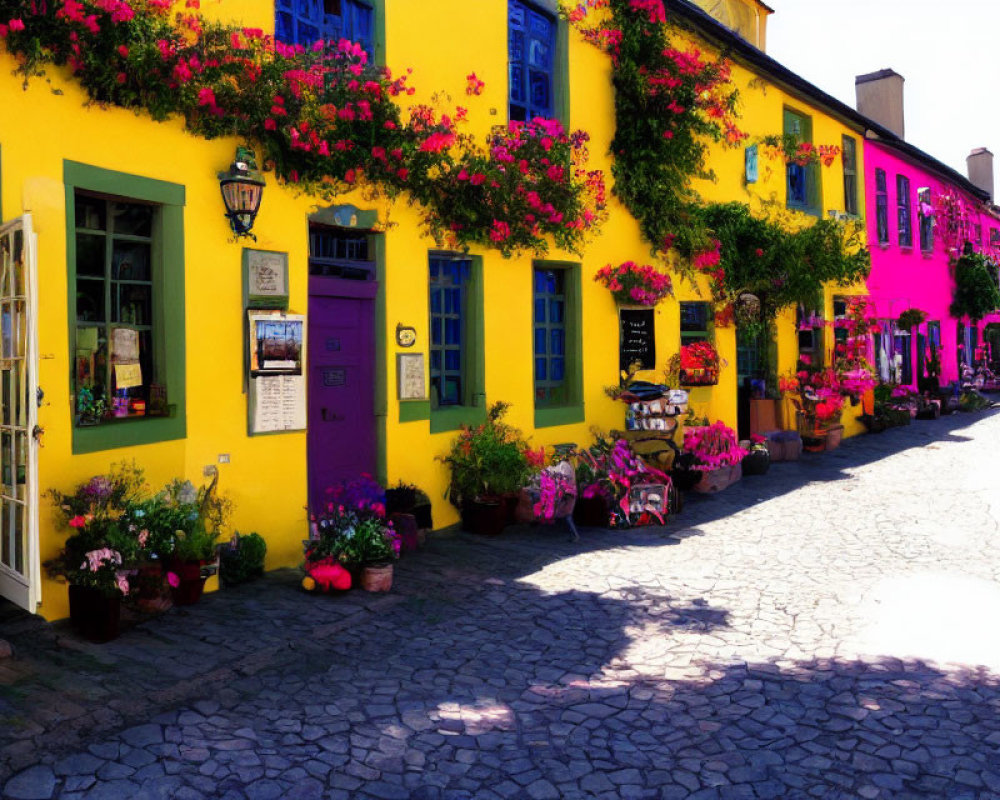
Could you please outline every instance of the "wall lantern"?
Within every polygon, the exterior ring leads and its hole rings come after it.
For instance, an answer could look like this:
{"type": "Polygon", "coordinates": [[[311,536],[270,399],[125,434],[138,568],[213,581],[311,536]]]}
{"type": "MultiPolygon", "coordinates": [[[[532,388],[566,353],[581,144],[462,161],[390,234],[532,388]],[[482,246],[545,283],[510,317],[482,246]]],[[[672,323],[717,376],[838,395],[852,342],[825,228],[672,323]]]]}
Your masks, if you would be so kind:
{"type": "Polygon", "coordinates": [[[249,236],[256,241],[256,237],[250,233],[261,204],[265,182],[262,175],[258,172],[253,151],[241,146],[237,148],[235,160],[227,172],[219,173],[220,187],[230,225],[237,237],[249,236]]]}

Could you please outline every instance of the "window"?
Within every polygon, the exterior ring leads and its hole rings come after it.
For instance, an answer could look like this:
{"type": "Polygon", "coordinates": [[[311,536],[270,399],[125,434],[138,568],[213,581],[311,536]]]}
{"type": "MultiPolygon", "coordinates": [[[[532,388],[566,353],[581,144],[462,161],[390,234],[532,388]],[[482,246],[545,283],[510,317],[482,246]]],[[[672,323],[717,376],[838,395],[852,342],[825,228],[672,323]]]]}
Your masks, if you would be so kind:
{"type": "Polygon", "coordinates": [[[471,276],[471,261],[467,258],[432,257],[430,261],[429,287],[431,339],[430,350],[430,372],[432,408],[473,404],[467,394],[468,389],[466,356],[468,347],[465,325],[467,317],[467,290],[471,276]]]}
{"type": "MultiPolygon", "coordinates": [[[[819,173],[816,164],[805,165],[789,162],[786,167],[787,199],[787,207],[812,213],[818,213],[820,192],[819,191],[819,173]]],[[[784,114],[784,134],[791,137],[799,144],[812,141],[812,127],[810,118],[786,108],[784,114]]]]}
{"type": "Polygon", "coordinates": [[[456,430],[462,425],[475,425],[485,420],[485,369],[482,258],[450,253],[430,253],[428,277],[430,403],[424,414],[429,413],[431,433],[456,430]]]}
{"type": "Polygon", "coordinates": [[[822,334],[822,319],[815,311],[807,312],[803,306],[799,304],[797,314],[799,356],[803,363],[815,366],[822,366],[823,347],[822,334]]]}
{"type": "Polygon", "coordinates": [[[82,453],[181,438],[185,435],[185,379],[183,187],[66,161],[64,165],[67,217],[67,255],[72,365],[70,384],[74,404],[73,453],[82,453]]]}
{"type": "Polygon", "coordinates": [[[681,346],[710,340],[709,325],[709,304],[705,302],[680,302],[680,334],[681,346]]]}
{"type": "Polygon", "coordinates": [[[885,170],[881,169],[875,169],[876,189],[876,218],[877,234],[879,243],[889,245],[888,207],[887,178],[885,170]]]}
{"type": "Polygon", "coordinates": [[[895,382],[905,385],[913,383],[913,359],[911,347],[911,336],[910,331],[901,330],[896,326],[894,337],[894,362],[895,382]]]}
{"type": "Polygon", "coordinates": [[[535,398],[536,406],[564,405],[566,401],[566,301],[565,271],[561,269],[534,268],[534,316],[535,398]]]}
{"type": "Polygon", "coordinates": [[[357,280],[374,280],[376,268],[372,244],[367,233],[351,229],[342,229],[311,223],[309,230],[309,271],[310,275],[357,280]]]}
{"type": "Polygon", "coordinates": [[[906,176],[896,175],[897,201],[898,241],[900,247],[912,247],[913,241],[912,233],[911,214],[910,181],[906,176]]]}
{"type": "Polygon", "coordinates": [[[1000,247],[1000,228],[995,227],[990,229],[990,245],[993,247],[1000,247]]]}
{"type": "Polygon", "coordinates": [[[918,217],[920,250],[927,255],[933,251],[934,243],[933,233],[934,221],[933,210],[931,204],[931,192],[928,187],[918,188],[918,217]]]}
{"type": "Polygon", "coordinates": [[[276,5],[275,39],[285,43],[307,46],[320,39],[336,41],[342,38],[357,42],[368,52],[370,59],[374,54],[374,42],[375,14],[373,6],[364,0],[277,0],[276,5]]]}
{"type": "Polygon", "coordinates": [[[848,299],[836,296],[833,300],[834,332],[834,351],[836,356],[846,356],[849,335],[847,324],[848,299]]]}
{"type": "Polygon", "coordinates": [[[843,136],[842,140],[843,144],[843,171],[845,204],[844,209],[847,214],[854,216],[858,216],[857,165],[856,140],[852,137],[843,136]]]}
{"type": "Polygon", "coordinates": [[[509,60],[509,120],[525,121],[537,117],[550,118],[554,116],[556,38],[557,24],[555,18],[519,0],[509,0],[508,40],[509,60]]]}
{"type": "Polygon", "coordinates": [[[533,314],[533,359],[535,406],[535,426],[541,427],[582,422],[584,418],[582,382],[582,339],[580,327],[582,316],[582,303],[581,270],[579,265],[557,262],[535,261],[532,271],[533,314]]]}

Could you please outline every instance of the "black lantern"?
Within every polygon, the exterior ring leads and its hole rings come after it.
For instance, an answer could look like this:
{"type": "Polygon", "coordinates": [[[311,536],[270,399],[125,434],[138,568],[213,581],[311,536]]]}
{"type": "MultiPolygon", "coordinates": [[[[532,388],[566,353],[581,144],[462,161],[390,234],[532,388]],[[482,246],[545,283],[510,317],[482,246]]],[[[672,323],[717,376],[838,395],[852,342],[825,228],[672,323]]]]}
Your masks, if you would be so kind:
{"type": "Polygon", "coordinates": [[[236,158],[227,172],[219,174],[221,192],[226,208],[226,213],[236,237],[249,236],[255,239],[250,232],[260,207],[265,180],[258,171],[253,152],[248,148],[240,146],[236,152],[236,158]]]}

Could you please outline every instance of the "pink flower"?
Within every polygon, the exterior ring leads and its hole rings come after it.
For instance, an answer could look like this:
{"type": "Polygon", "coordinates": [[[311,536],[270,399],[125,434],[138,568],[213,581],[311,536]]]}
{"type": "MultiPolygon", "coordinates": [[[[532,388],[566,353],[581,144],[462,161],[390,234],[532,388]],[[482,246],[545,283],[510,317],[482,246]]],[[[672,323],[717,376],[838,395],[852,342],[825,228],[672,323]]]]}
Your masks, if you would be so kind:
{"type": "Polygon", "coordinates": [[[167,573],[167,581],[170,587],[176,588],[180,586],[180,581],[179,576],[175,573],[171,571],[167,573]]]}
{"type": "Polygon", "coordinates": [[[11,32],[22,31],[25,27],[23,21],[19,18],[9,20],[9,28],[11,32]]]}
{"type": "Polygon", "coordinates": [[[82,516],[78,515],[70,519],[68,523],[70,527],[79,529],[86,525],[86,519],[82,516]]]}

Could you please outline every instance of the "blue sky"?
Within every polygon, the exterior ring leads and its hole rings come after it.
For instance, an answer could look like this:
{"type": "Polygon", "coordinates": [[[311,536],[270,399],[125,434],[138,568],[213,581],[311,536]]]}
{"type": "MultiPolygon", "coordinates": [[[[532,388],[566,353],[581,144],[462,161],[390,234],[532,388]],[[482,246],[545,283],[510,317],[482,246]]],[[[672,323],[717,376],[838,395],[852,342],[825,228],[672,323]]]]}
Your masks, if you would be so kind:
{"type": "Polygon", "coordinates": [[[890,67],[905,78],[905,139],[966,175],[965,158],[973,148],[988,147],[997,157],[995,167],[1000,166],[1000,0],[846,0],[765,0],[775,11],[768,23],[768,55],[849,105],[855,107],[854,76],[890,67]]]}

